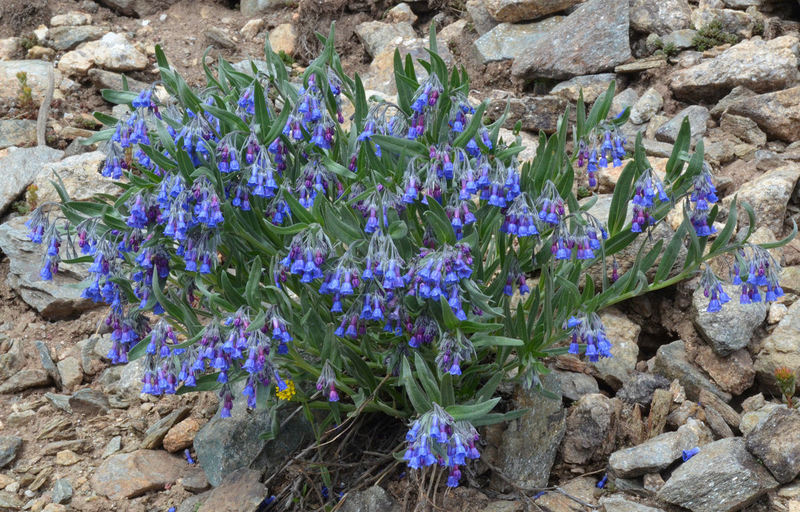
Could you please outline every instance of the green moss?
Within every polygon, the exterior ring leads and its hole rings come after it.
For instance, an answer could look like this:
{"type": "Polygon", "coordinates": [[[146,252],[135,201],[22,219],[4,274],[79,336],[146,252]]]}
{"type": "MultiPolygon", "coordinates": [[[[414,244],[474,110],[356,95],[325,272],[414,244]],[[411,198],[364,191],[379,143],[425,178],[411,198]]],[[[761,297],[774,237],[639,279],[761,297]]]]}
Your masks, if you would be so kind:
{"type": "Polygon", "coordinates": [[[726,31],[719,20],[715,20],[710,23],[699,30],[691,42],[697,51],[704,51],[719,45],[728,44],[737,44],[741,39],[736,34],[726,31]]]}

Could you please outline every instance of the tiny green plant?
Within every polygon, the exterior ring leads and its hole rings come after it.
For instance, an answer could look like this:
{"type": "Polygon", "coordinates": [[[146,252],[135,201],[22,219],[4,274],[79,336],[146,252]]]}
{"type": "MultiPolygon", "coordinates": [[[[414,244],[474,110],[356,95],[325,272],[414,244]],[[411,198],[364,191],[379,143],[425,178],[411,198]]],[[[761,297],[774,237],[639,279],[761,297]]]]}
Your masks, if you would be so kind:
{"type": "Polygon", "coordinates": [[[25,197],[24,199],[13,203],[12,207],[18,213],[24,215],[29,213],[37,207],[38,203],[38,186],[31,184],[26,188],[25,197]]]}
{"type": "Polygon", "coordinates": [[[714,20],[701,28],[693,38],[692,43],[696,50],[700,51],[704,51],[723,44],[736,44],[742,39],[735,34],[727,31],[719,20],[714,20]]]}
{"type": "Polygon", "coordinates": [[[21,71],[16,74],[19,90],[17,97],[19,108],[24,111],[31,111],[35,109],[34,101],[32,95],[32,89],[28,82],[27,72],[21,71]]]}
{"type": "Polygon", "coordinates": [[[794,403],[793,399],[796,389],[796,373],[791,369],[785,366],[775,369],[774,374],[783,399],[789,408],[794,408],[794,403]]]}
{"type": "Polygon", "coordinates": [[[545,357],[569,353],[595,361],[613,352],[599,313],[603,308],[700,274],[711,312],[730,300],[706,261],[733,254],[733,275],[743,287],[740,301],[775,300],[782,293],[776,279],[780,268],[765,249],[788,242],[753,247],[747,241],[756,224],[752,208],[732,201],[724,227],[714,225],[720,211],[710,169],[703,161],[703,141],[691,152],[689,122],[684,120],[664,174],[649,165],[639,134],[629,155],[621,129],[629,112],[609,116],[615,85],[597,99],[588,114],[581,96],[573,119],[565,112],[552,136],[541,133],[534,159],[520,163],[520,139],[504,140],[499,135],[505,116],[488,125],[484,119],[486,104],[471,104],[467,72],[449,68],[438,55],[435,34],[431,32],[429,58],[418,63],[394,53],[397,101],[368,101],[360,77],[346,74],[334,49],[332,29],[320,54],[293,84],[280,57],[266,44],[266,67],[245,75],[221,59],[215,69],[203,66],[209,84],[201,90],[191,89],[156,47],[156,55],[168,101],[160,101],[150,88],[139,93],[103,90],[105,99],[130,107],[122,119],[95,114],[107,126],[90,141],[107,140],[107,160],[100,172],[118,182],[121,194],[84,202],[72,201],[59,183],[60,215],[38,207],[28,222],[31,239],[47,247],[40,277],[51,280],[62,260],[91,263],[83,296],[109,305],[107,320],[114,342],[108,357],[117,364],[144,358],[143,391],[154,395],[214,390],[220,394],[220,416],[230,416],[236,392],[249,407],[283,408],[289,402],[302,405],[319,433],[346,418],[369,412],[386,414],[408,424],[407,449],[399,455],[412,468],[443,465],[449,487],[458,485],[463,464],[479,457],[477,427],[520,417],[525,411],[494,412],[500,383],[509,380],[540,392],[545,357]],[[622,169],[605,211],[595,215],[597,176],[610,166],[622,169]],[[675,207],[685,216],[671,238],[650,242],[651,231],[675,207]],[[590,197],[577,201],[576,172],[586,172],[590,197]],[[748,229],[736,232],[739,208],[749,216],[748,229]],[[617,254],[633,245],[635,256],[617,262],[617,254]],[[353,117],[345,123],[343,102],[352,104],[353,117]]]}

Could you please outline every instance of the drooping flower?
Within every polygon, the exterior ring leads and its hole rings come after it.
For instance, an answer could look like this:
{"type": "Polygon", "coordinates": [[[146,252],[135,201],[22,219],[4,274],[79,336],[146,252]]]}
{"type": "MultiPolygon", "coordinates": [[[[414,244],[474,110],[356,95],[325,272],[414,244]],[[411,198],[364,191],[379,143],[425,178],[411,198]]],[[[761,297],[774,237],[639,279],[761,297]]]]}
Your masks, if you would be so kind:
{"type": "Polygon", "coordinates": [[[569,353],[579,356],[581,348],[580,344],[586,344],[585,353],[591,362],[596,362],[601,357],[613,357],[610,351],[612,345],[606,336],[605,329],[599,316],[595,313],[581,313],[576,316],[572,316],[568,320],[564,322],[563,328],[570,331],[571,341],[569,348],[569,353]]]}

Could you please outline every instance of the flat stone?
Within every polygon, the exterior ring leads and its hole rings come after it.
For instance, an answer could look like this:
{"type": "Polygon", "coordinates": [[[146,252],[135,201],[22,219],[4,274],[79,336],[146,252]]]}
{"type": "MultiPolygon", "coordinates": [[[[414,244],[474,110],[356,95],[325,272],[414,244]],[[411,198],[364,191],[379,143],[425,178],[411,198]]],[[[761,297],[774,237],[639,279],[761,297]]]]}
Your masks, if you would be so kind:
{"type": "Polygon", "coordinates": [[[192,412],[190,407],[184,406],[172,412],[159,420],[147,429],[145,433],[145,437],[140,445],[140,449],[156,449],[160,447],[169,430],[179,422],[188,416],[192,412]]]}
{"type": "MultiPolygon", "coordinates": [[[[587,510],[595,510],[595,508],[587,508],[572,499],[572,497],[577,498],[593,507],[597,504],[597,499],[595,493],[597,489],[597,479],[592,477],[578,477],[569,480],[560,487],[569,497],[559,492],[550,491],[537,494],[535,501],[536,506],[543,511],[552,512],[583,512],[587,510]]],[[[536,510],[535,506],[532,510],[536,510]]]]}
{"type": "Polygon", "coordinates": [[[146,56],[137,50],[133,44],[123,35],[118,33],[110,32],[104,35],[100,40],[84,43],[79,49],[92,56],[94,64],[102,68],[112,71],[123,71],[142,70],[146,68],[148,64],[148,60],[146,56]]]}
{"type": "Polygon", "coordinates": [[[60,161],[45,165],[35,179],[34,183],[38,188],[40,202],[53,201],[57,202],[60,200],[55,188],[51,185],[51,180],[56,180],[56,174],[60,177],[64,184],[64,188],[71,200],[82,201],[89,201],[97,194],[107,194],[114,195],[119,194],[120,190],[113,182],[114,180],[102,176],[99,171],[106,159],[105,153],[101,151],[95,151],[66,158],[60,161]]]}
{"type": "Polygon", "coordinates": [[[5,394],[16,393],[27,389],[46,386],[50,384],[50,377],[44,370],[36,369],[24,369],[15,374],[3,383],[0,387],[0,394],[5,394]]]}
{"type": "Polygon", "coordinates": [[[559,16],[554,16],[541,21],[522,24],[500,23],[481,35],[473,44],[477,57],[482,64],[515,59],[523,55],[528,47],[547,35],[551,29],[564,19],[559,16]]]}
{"type": "Polygon", "coordinates": [[[70,450],[74,452],[85,452],[90,449],[90,447],[85,439],[72,439],[70,440],[56,441],[48,443],[42,450],[42,455],[54,455],[64,450],[70,450]]]}
{"type": "Polygon", "coordinates": [[[582,396],[592,393],[599,393],[599,388],[597,382],[594,378],[589,375],[582,373],[554,370],[550,373],[559,381],[559,386],[562,391],[564,397],[570,400],[575,401],[579,400],[582,396]]]}
{"type": "Polygon", "coordinates": [[[55,461],[57,465],[66,466],[70,466],[75,464],[81,461],[81,457],[74,452],[70,450],[63,450],[56,453],[56,457],[55,461]]]}
{"type": "Polygon", "coordinates": [[[758,38],[744,41],[726,50],[716,57],[672,74],[670,87],[677,98],[693,101],[699,98],[716,99],[723,97],[735,87],[741,86],[760,93],[783,89],[798,83],[798,57],[797,53],[798,37],[789,34],[765,42],[758,38]]]}
{"type": "Polygon", "coordinates": [[[483,35],[495,27],[498,23],[490,14],[487,9],[483,0],[468,0],[465,4],[465,8],[469,16],[476,31],[479,35],[483,35]]]}
{"type": "MultiPolygon", "coordinates": [[[[770,230],[774,236],[779,236],[783,231],[787,205],[797,182],[800,177],[800,163],[791,162],[765,173],[741,185],[737,192],[738,202],[747,202],[754,210],[758,224],[770,230]]],[[[733,197],[729,196],[722,199],[722,207],[729,208],[733,197]]],[[[766,316],[766,307],[764,306],[758,310],[762,321],[766,316]]],[[[743,219],[747,218],[741,209],[743,219]]]]}
{"type": "Polygon", "coordinates": [[[670,385],[670,381],[661,375],[655,374],[634,372],[617,393],[617,397],[623,401],[634,404],[638,404],[643,407],[649,407],[654,394],[657,389],[667,389],[670,385]]]}
{"type": "Polygon", "coordinates": [[[12,510],[21,510],[24,505],[22,501],[13,493],[3,490],[0,493],[0,508],[12,510]]]}
{"type": "Polygon", "coordinates": [[[537,19],[547,15],[561,11],[578,4],[583,0],[484,0],[484,5],[491,16],[496,20],[502,22],[513,22],[527,21],[537,19]]]}
{"type": "Polygon", "coordinates": [[[104,449],[102,454],[102,458],[104,459],[109,457],[115,453],[121,450],[121,436],[114,436],[108,443],[104,449]]]}
{"type": "Polygon", "coordinates": [[[746,98],[755,96],[758,94],[747,88],[742,86],[736,86],[726,95],[717,102],[715,106],[711,108],[710,113],[715,119],[720,117],[730,106],[746,98]]]}
{"type": "Polygon", "coordinates": [[[51,47],[59,51],[64,51],[73,49],[84,42],[100,39],[106,32],[103,28],[96,26],[62,26],[51,28],[49,35],[51,47]]]}
{"type": "MultiPolygon", "coordinates": [[[[53,68],[52,63],[41,60],[18,60],[4,61],[0,60],[0,97],[8,98],[16,97],[19,91],[19,82],[16,75],[20,72],[25,72],[27,76],[27,83],[31,88],[31,94],[34,102],[37,106],[43,99],[49,83],[48,76],[48,71],[53,68]]],[[[54,81],[57,87],[61,80],[62,76],[60,72],[55,70],[54,81]]]]}
{"type": "Polygon", "coordinates": [[[516,97],[504,91],[491,91],[489,102],[486,112],[487,117],[492,120],[498,119],[505,111],[507,103],[509,108],[505,127],[511,129],[518,120],[523,130],[537,132],[541,129],[547,133],[552,133],[556,131],[558,119],[564,112],[569,102],[563,98],[555,96],[530,96],[516,97]]]}
{"type": "Polygon", "coordinates": [[[757,123],[748,118],[727,113],[723,113],[720,120],[720,127],[725,131],[737,137],[743,141],[758,146],[765,146],[767,139],[766,134],[758,128],[757,123]]]}
{"type": "Polygon", "coordinates": [[[660,111],[663,105],[663,97],[657,90],[651,87],[638,99],[631,109],[630,118],[631,123],[641,124],[650,120],[656,113],[660,111]]]}
{"type": "Polygon", "coordinates": [[[202,468],[196,467],[192,467],[188,474],[177,481],[188,491],[195,493],[203,492],[209,489],[211,486],[202,468]]]}
{"type": "Polygon", "coordinates": [[[400,512],[402,508],[384,489],[376,485],[365,490],[356,492],[350,492],[345,495],[343,506],[341,508],[342,512],[400,512]]]}
{"type": "Polygon", "coordinates": [[[692,11],[691,20],[692,24],[697,30],[701,30],[715,22],[720,24],[724,32],[732,33],[743,39],[748,39],[752,37],[755,26],[755,21],[754,17],[747,13],[730,9],[716,8],[703,5],[692,11]]]}
{"type": "Polygon", "coordinates": [[[708,109],[699,105],[693,105],[684,109],[663,125],[656,131],[655,137],[658,141],[672,143],[676,140],[684,118],[688,117],[690,126],[690,137],[692,142],[696,142],[706,133],[708,120],[710,116],[708,109]]]}
{"type": "Polygon", "coordinates": [[[274,51],[278,53],[283,52],[288,55],[295,55],[297,48],[297,42],[298,36],[294,25],[290,23],[283,23],[274,28],[269,34],[269,38],[270,44],[274,51]]]}
{"type": "Polygon", "coordinates": [[[678,467],[657,494],[658,499],[687,508],[694,512],[729,512],[741,509],[752,503],[769,490],[776,488],[778,484],[764,467],[759,464],[746,450],[744,438],[725,438],[702,447],[699,453],[678,467]]]}
{"type": "Polygon", "coordinates": [[[224,28],[213,26],[206,29],[203,33],[209,44],[218,48],[234,49],[237,45],[237,42],[224,28]]]}
{"type": "Polygon", "coordinates": [[[767,467],[778,482],[785,484],[795,479],[800,473],[800,438],[798,434],[800,430],[800,411],[795,409],[775,408],[766,419],[746,435],[746,445],[748,450],[767,467]]]}
{"type": "Polygon", "coordinates": [[[617,434],[617,425],[621,409],[621,402],[616,399],[610,399],[599,393],[583,395],[570,409],[566,422],[566,432],[561,447],[561,454],[564,461],[569,464],[584,464],[594,461],[604,460],[610,454],[614,447],[617,434]]]}
{"type": "Polygon", "coordinates": [[[35,144],[36,140],[36,122],[31,120],[23,119],[2,119],[0,122],[0,150],[14,146],[25,146],[35,144]]]}
{"type": "Polygon", "coordinates": [[[682,452],[704,444],[709,441],[701,423],[695,420],[691,420],[674,432],[663,433],[639,445],[617,451],[611,454],[608,461],[609,469],[615,477],[626,478],[632,478],[641,476],[645,474],[658,472],[668,467],[682,457],[682,452]]]}
{"type": "Polygon", "coordinates": [[[608,71],[631,58],[631,53],[628,34],[629,26],[629,9],[628,0],[590,0],[585,2],[549,32],[548,36],[528,47],[524,55],[515,60],[512,69],[512,75],[518,79],[550,78],[562,79],[574,76],[600,73],[608,71]],[[558,40],[558,44],[553,44],[553,40],[558,40]]]}
{"type": "Polygon", "coordinates": [[[564,98],[573,102],[577,102],[582,91],[585,103],[593,103],[598,97],[606,92],[612,81],[616,80],[616,76],[612,72],[603,74],[578,76],[570,79],[555,86],[550,92],[551,95],[559,96],[564,98]]]}
{"type": "Polygon", "coordinates": [[[61,410],[70,414],[73,412],[69,404],[70,395],[66,395],[53,393],[45,393],[45,398],[57,409],[61,410]]]}
{"type": "Polygon", "coordinates": [[[18,427],[26,425],[30,423],[36,415],[35,411],[29,409],[24,411],[15,412],[9,413],[5,420],[7,426],[12,427],[18,427]]]}
{"type": "Polygon", "coordinates": [[[605,512],[665,512],[661,509],[648,506],[629,500],[619,495],[612,495],[600,499],[600,504],[602,505],[605,512]]]}
{"type": "Polygon", "coordinates": [[[81,383],[83,379],[83,373],[80,366],[80,362],[76,357],[69,356],[58,362],[57,367],[60,375],[60,379],[64,387],[69,390],[77,388],[81,383]]]}
{"type": "Polygon", "coordinates": [[[260,481],[261,473],[257,471],[241,468],[226,475],[218,487],[212,490],[202,506],[198,507],[197,512],[256,512],[260,505],[267,496],[267,488],[260,481]]]}
{"type": "Polygon", "coordinates": [[[9,465],[16,457],[18,452],[21,447],[23,442],[22,438],[14,436],[0,436],[0,468],[3,468],[9,465]]]}
{"type": "Polygon", "coordinates": [[[192,446],[194,438],[201,427],[200,422],[194,418],[187,418],[171,427],[164,438],[163,443],[164,449],[172,453],[174,453],[192,446]]]}
{"type": "MultiPolygon", "coordinates": [[[[97,68],[93,68],[88,71],[88,77],[97,88],[102,89],[123,90],[123,74],[97,68]]],[[[135,92],[139,92],[150,87],[150,84],[126,77],[129,90],[135,92]]]]}
{"type": "Polygon", "coordinates": [[[35,345],[39,354],[42,366],[51,378],[58,389],[62,387],[61,375],[54,361],[53,360],[48,347],[43,341],[36,341],[35,345]]]}
{"type": "Polygon", "coordinates": [[[662,375],[671,380],[678,379],[681,385],[685,388],[687,396],[690,400],[697,401],[701,389],[707,389],[726,402],[731,399],[731,395],[723,391],[688,360],[683,340],[679,340],[662,346],[657,351],[654,367],[654,372],[662,375]]]}
{"type": "Polygon", "coordinates": [[[629,73],[637,73],[666,66],[667,62],[665,58],[661,56],[654,56],[652,57],[648,57],[636,60],[632,62],[622,64],[614,66],[614,72],[622,74],[629,73]]]}
{"type": "Polygon", "coordinates": [[[17,37],[11,37],[7,38],[0,39],[0,61],[7,61],[13,59],[21,49],[21,38],[17,37]]]}
{"type": "Polygon", "coordinates": [[[680,30],[676,30],[660,38],[664,46],[672,45],[677,50],[685,50],[693,47],[693,41],[697,34],[697,30],[687,29],[682,29],[680,30]]]}
{"type": "Polygon", "coordinates": [[[6,156],[0,159],[0,174],[3,178],[0,182],[0,212],[4,212],[25,190],[27,186],[32,183],[44,164],[58,160],[63,156],[63,151],[43,146],[27,148],[11,148],[6,156]]]}
{"type": "Polygon", "coordinates": [[[724,292],[734,299],[722,307],[720,311],[709,313],[707,309],[710,298],[705,297],[702,288],[698,288],[693,295],[693,321],[699,332],[718,355],[726,356],[737,350],[747,347],[756,328],[764,322],[767,312],[767,305],[763,302],[748,304],[740,304],[738,300],[734,300],[740,292],[740,287],[733,285],[723,285],[724,292]]]}
{"type": "Polygon", "coordinates": [[[697,349],[694,360],[714,381],[723,390],[735,396],[740,395],[752,386],[755,378],[755,370],[752,357],[747,349],[740,349],[724,357],[717,354],[709,347],[704,346],[697,349]]]}
{"type": "Polygon", "coordinates": [[[71,11],[66,14],[61,14],[51,17],[50,23],[51,31],[49,32],[52,36],[52,30],[54,27],[69,26],[77,26],[90,25],[92,21],[92,17],[91,14],[75,11],[71,11]]]}
{"type": "Polygon", "coordinates": [[[623,313],[611,307],[600,314],[601,320],[606,329],[606,333],[612,341],[611,353],[613,357],[609,358],[602,358],[596,362],[590,364],[599,372],[600,378],[613,388],[618,389],[630,379],[635,368],[639,353],[638,344],[638,337],[641,330],[640,326],[629,319],[623,313]]]}
{"type": "Polygon", "coordinates": [[[727,108],[730,113],[752,119],[770,137],[789,142],[800,140],[800,85],[785,90],[742,98],[731,103],[727,108]]]}
{"type": "Polygon", "coordinates": [[[356,27],[355,31],[370,56],[374,57],[379,54],[385,49],[405,40],[415,39],[417,36],[411,24],[407,22],[395,23],[388,23],[380,21],[368,21],[360,24],[356,27]]]}
{"type": "Polygon", "coordinates": [[[117,454],[110,457],[102,463],[91,477],[90,482],[94,491],[113,500],[120,500],[133,498],[144,494],[148,492],[161,489],[187,474],[189,468],[184,459],[172,456],[163,451],[149,450],[137,450],[130,453],[117,454]]]}
{"type": "Polygon", "coordinates": [[[667,0],[656,2],[648,0],[632,0],[630,8],[630,24],[634,30],[644,33],[655,33],[662,36],[681,29],[689,28],[691,23],[691,9],[687,0],[667,0]]]}
{"type": "Polygon", "coordinates": [[[110,405],[107,397],[102,392],[88,388],[84,388],[77,391],[73,394],[69,401],[70,406],[76,414],[92,415],[105,414],[110,410],[110,405]]]}
{"type": "Polygon", "coordinates": [[[61,478],[55,481],[53,488],[51,492],[53,502],[57,504],[63,504],[67,503],[72,499],[73,493],[73,488],[70,482],[67,478],[61,478]]]}

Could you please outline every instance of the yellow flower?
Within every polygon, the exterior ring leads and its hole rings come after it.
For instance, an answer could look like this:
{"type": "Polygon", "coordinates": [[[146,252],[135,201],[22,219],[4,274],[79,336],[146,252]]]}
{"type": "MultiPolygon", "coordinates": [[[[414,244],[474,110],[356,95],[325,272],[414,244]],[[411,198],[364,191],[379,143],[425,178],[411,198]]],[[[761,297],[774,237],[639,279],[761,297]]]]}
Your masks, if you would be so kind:
{"type": "Polygon", "coordinates": [[[286,389],[282,391],[276,385],[276,395],[279,399],[287,401],[291,400],[295,396],[296,392],[294,383],[291,379],[287,379],[286,384],[287,385],[286,389]]]}

